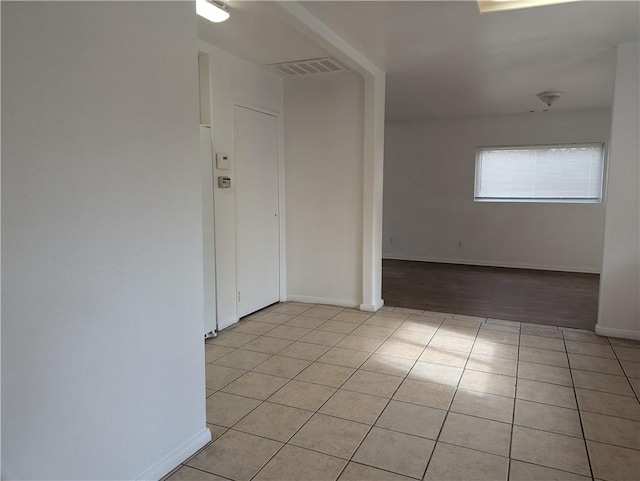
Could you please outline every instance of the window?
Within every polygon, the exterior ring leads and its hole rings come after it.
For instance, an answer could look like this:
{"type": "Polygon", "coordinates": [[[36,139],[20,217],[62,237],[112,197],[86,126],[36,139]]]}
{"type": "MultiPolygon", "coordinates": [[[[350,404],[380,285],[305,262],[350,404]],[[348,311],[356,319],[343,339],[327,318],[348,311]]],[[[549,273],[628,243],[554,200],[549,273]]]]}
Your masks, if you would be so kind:
{"type": "Polygon", "coordinates": [[[544,146],[482,147],[476,149],[476,168],[475,201],[512,202],[574,202],[579,203],[600,202],[602,198],[604,155],[604,145],[599,143],[544,146]]]}

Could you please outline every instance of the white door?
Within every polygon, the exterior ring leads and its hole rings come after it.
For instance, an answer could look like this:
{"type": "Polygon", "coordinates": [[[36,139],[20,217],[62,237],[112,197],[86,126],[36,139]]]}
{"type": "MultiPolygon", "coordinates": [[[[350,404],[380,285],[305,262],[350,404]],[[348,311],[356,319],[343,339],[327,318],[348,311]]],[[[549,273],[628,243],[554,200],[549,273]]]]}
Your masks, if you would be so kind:
{"type": "Polygon", "coordinates": [[[278,127],[279,123],[277,117],[239,106],[235,106],[236,145],[236,196],[237,208],[236,217],[238,309],[239,317],[247,315],[280,300],[279,248],[278,127]]]}

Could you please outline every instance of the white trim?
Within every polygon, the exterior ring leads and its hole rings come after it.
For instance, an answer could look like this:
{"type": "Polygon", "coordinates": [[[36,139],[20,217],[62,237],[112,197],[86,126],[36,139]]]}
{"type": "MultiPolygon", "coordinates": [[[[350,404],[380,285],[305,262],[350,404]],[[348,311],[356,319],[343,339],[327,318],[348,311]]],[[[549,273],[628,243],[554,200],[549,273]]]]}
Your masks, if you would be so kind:
{"type": "Polygon", "coordinates": [[[382,308],[384,304],[384,302],[381,298],[379,303],[373,304],[362,304],[359,306],[360,310],[368,312],[376,312],[382,308]]]}
{"type": "Polygon", "coordinates": [[[209,428],[204,428],[203,430],[168,455],[136,479],[141,480],[159,480],[195,453],[204,446],[211,441],[212,437],[209,428]]]}
{"type": "MultiPolygon", "coordinates": [[[[233,240],[235,280],[234,304],[235,318],[237,323],[241,316],[239,309],[239,296],[238,261],[238,192],[240,183],[238,183],[237,153],[238,149],[238,116],[237,114],[238,102],[234,99],[233,108],[233,115],[232,119],[233,125],[233,154],[234,164],[231,173],[235,179],[235,188],[233,188],[233,240]]],[[[230,325],[221,326],[220,321],[218,324],[218,332],[230,325]]],[[[250,107],[242,107],[252,110],[250,107]]],[[[214,190],[215,188],[215,180],[214,182],[214,190]]]]}
{"type": "Polygon", "coordinates": [[[465,259],[448,259],[417,256],[396,256],[383,254],[383,259],[413,261],[465,265],[469,265],[491,267],[501,267],[540,270],[596,274],[601,274],[598,269],[573,266],[546,265],[519,263],[492,261],[465,259]]]}
{"type": "Polygon", "coordinates": [[[222,330],[240,321],[238,316],[232,316],[232,317],[225,319],[221,321],[220,320],[218,321],[217,330],[218,331],[222,330]]]}
{"type": "Polygon", "coordinates": [[[279,209],[278,213],[279,223],[279,238],[280,254],[279,258],[280,262],[279,271],[280,288],[279,293],[280,302],[286,302],[287,282],[286,257],[286,215],[285,192],[285,180],[284,135],[284,122],[283,115],[279,115],[278,162],[279,190],[278,194],[279,198],[279,209]]]}
{"type": "Polygon", "coordinates": [[[640,340],[640,331],[633,331],[602,327],[597,323],[595,327],[595,332],[597,335],[610,337],[621,338],[627,339],[640,340]]]}
{"type": "Polygon", "coordinates": [[[321,304],[352,308],[357,308],[360,306],[357,302],[349,300],[339,299],[322,298],[290,294],[286,297],[288,301],[299,302],[313,304],[321,304]]]}

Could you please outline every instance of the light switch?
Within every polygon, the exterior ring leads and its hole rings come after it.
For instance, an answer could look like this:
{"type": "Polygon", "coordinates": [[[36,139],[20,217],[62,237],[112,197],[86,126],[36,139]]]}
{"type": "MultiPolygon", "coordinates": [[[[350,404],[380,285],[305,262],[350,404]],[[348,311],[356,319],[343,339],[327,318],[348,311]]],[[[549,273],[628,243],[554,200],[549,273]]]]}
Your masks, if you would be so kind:
{"type": "Polygon", "coordinates": [[[218,176],[218,187],[221,188],[230,188],[231,186],[231,181],[230,177],[222,176],[218,176]]]}
{"type": "Polygon", "coordinates": [[[226,170],[230,169],[230,163],[229,154],[217,153],[216,156],[216,168],[219,170],[226,170]]]}

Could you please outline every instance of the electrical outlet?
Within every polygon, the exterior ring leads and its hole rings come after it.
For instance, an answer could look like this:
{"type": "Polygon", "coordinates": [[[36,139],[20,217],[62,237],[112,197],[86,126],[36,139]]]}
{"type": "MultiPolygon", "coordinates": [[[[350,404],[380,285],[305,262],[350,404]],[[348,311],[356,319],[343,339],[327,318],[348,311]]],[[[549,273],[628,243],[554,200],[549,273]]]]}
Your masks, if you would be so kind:
{"type": "Polygon", "coordinates": [[[393,245],[394,245],[396,241],[395,237],[390,237],[390,244],[393,245]]]}

